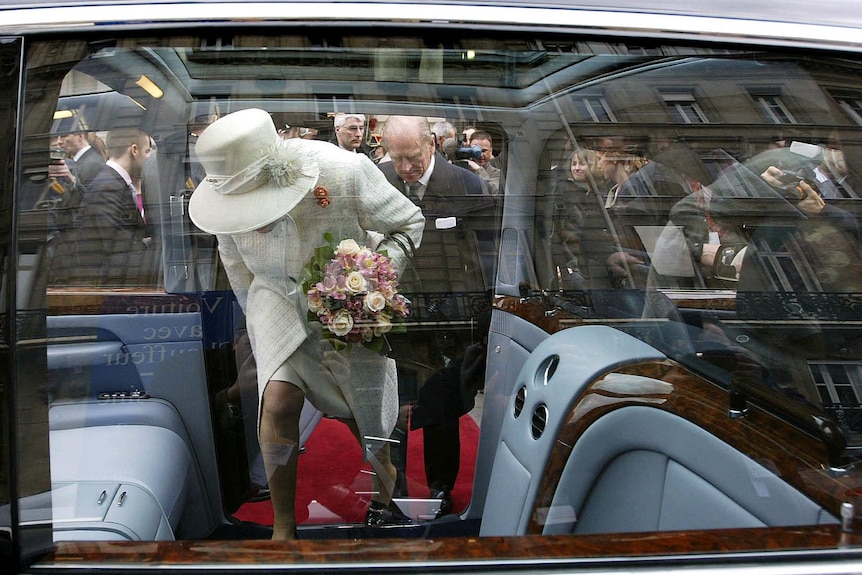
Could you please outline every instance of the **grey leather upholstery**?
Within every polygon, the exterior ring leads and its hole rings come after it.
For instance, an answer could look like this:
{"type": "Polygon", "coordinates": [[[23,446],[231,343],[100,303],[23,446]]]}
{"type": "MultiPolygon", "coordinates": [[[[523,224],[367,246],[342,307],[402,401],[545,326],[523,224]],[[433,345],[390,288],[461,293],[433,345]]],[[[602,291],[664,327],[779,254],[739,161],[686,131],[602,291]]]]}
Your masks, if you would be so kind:
{"type": "Polygon", "coordinates": [[[598,420],[578,440],[563,472],[543,532],[548,534],[625,532],[807,525],[838,521],[767,468],[687,420],[652,407],[632,406],[614,411],[598,420]]]}
{"type": "Polygon", "coordinates": [[[541,342],[522,366],[505,414],[489,482],[480,531],[483,536],[524,534],[541,478],[560,428],[572,405],[587,384],[606,371],[623,364],[654,359],[665,359],[664,355],[642,342],[620,331],[604,326],[583,326],[556,333],[541,342]],[[537,411],[547,410],[545,430],[538,439],[533,435],[532,419],[537,411]],[[525,392],[523,405],[519,416],[515,417],[515,401],[521,388],[525,392]]]}
{"type": "MultiPolygon", "coordinates": [[[[652,406],[623,407],[597,420],[577,441],[566,465],[550,509],[537,509],[537,518],[546,534],[704,529],[833,523],[837,520],[768,469],[692,423],[652,406]]],[[[491,474],[480,531],[483,536],[525,534],[539,485],[564,419],[589,383],[609,373],[601,384],[614,393],[625,393],[626,385],[659,392],[666,382],[612,373],[616,367],[641,361],[665,359],[663,354],[638,339],[607,326],[582,326],[554,334],[538,345],[520,370],[504,419],[491,474]],[[534,426],[541,424],[544,417],[544,431],[538,436],[534,426]]]]}
{"type": "Polygon", "coordinates": [[[153,398],[140,400],[55,402],[49,410],[52,488],[55,498],[53,514],[60,527],[55,528],[55,540],[66,538],[100,540],[115,538],[128,539],[173,539],[187,510],[194,516],[203,515],[203,482],[186,429],[178,412],[169,402],[153,398]],[[123,491],[132,491],[136,494],[122,510],[109,500],[123,491]],[[107,492],[108,501],[94,504],[100,491],[107,492]],[[126,514],[112,513],[111,509],[119,509],[126,514]]]}
{"type": "Polygon", "coordinates": [[[484,512],[484,505],[491,477],[496,449],[499,443],[504,421],[511,412],[509,407],[517,379],[521,369],[533,350],[548,337],[547,333],[534,325],[509,313],[494,310],[488,339],[489,361],[487,367],[484,394],[484,405],[471,501],[467,510],[461,517],[465,519],[480,520],[484,512]]]}

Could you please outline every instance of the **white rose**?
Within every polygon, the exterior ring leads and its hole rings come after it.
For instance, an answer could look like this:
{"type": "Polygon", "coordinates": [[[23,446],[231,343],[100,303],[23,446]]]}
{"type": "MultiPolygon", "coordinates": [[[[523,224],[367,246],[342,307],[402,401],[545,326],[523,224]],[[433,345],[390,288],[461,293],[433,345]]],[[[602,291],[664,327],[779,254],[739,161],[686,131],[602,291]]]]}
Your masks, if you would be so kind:
{"type": "Polygon", "coordinates": [[[364,341],[368,342],[372,341],[373,337],[374,337],[374,333],[373,329],[369,326],[363,326],[360,330],[360,332],[364,341]]]}
{"type": "Polygon", "coordinates": [[[346,279],[346,287],[349,292],[354,293],[360,293],[366,290],[366,281],[364,276],[358,272],[351,272],[346,279]]]}
{"type": "Polygon", "coordinates": [[[374,291],[367,294],[363,299],[363,308],[367,311],[374,313],[381,311],[386,306],[386,297],[380,292],[374,291]]]}
{"type": "Polygon", "coordinates": [[[323,299],[316,292],[314,295],[309,295],[307,299],[308,307],[310,312],[317,313],[323,309],[323,299]]]}
{"type": "Polygon", "coordinates": [[[390,282],[384,282],[379,288],[380,292],[384,297],[385,299],[390,300],[394,298],[397,293],[393,286],[390,282]]]}
{"type": "Polygon", "coordinates": [[[341,337],[350,333],[354,325],[353,318],[347,310],[341,309],[333,317],[328,327],[329,330],[337,336],[341,337]]]}
{"type": "Polygon", "coordinates": [[[360,251],[360,247],[356,241],[352,239],[347,239],[340,241],[336,248],[336,253],[340,255],[352,255],[357,253],[360,251]]]}
{"type": "Polygon", "coordinates": [[[374,330],[374,334],[377,336],[381,336],[387,333],[392,329],[392,325],[389,317],[382,314],[378,316],[374,330]]]}

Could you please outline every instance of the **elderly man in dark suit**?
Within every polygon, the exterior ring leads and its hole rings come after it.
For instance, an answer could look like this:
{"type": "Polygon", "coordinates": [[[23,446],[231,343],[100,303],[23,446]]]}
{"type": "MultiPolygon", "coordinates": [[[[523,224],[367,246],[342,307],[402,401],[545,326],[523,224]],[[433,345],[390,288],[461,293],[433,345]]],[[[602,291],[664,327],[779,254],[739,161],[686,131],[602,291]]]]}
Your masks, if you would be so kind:
{"type": "MultiPolygon", "coordinates": [[[[448,311],[450,297],[459,292],[482,293],[486,288],[475,247],[471,242],[468,222],[493,203],[488,186],[472,172],[449,163],[435,148],[432,130],[424,117],[390,116],[385,125],[381,141],[393,161],[378,165],[389,182],[421,208],[426,221],[422,243],[413,256],[410,268],[401,271],[401,288],[421,311],[428,319],[445,323],[464,318],[463,313],[448,311]]],[[[469,377],[462,376],[471,336],[451,328],[435,327],[431,333],[410,332],[390,338],[399,366],[399,391],[403,400],[412,404],[411,427],[423,429],[426,474],[431,497],[441,499],[440,516],[451,510],[451,494],[459,469],[460,452],[459,417],[472,409],[479,378],[474,369],[469,377]]],[[[402,428],[401,442],[401,454],[406,456],[406,429],[402,428]]],[[[469,352],[471,365],[485,365],[469,352]]],[[[399,488],[406,489],[402,480],[399,488]]]]}
{"type": "Polygon", "coordinates": [[[460,262],[444,258],[443,245],[464,242],[466,224],[491,207],[493,203],[488,184],[476,175],[447,161],[443,155],[435,150],[433,134],[425,118],[408,116],[390,116],[386,122],[381,141],[393,161],[378,164],[388,181],[421,208],[426,220],[422,246],[412,257],[412,269],[404,270],[400,279],[402,291],[440,292],[465,291],[483,291],[481,271],[475,254],[460,253],[460,262]],[[444,271],[445,267],[459,270],[457,274],[444,271]]]}
{"type": "Polygon", "coordinates": [[[487,195],[489,190],[482,180],[471,173],[449,163],[439,152],[435,152],[433,136],[430,127],[424,118],[407,116],[392,116],[386,122],[382,142],[393,161],[380,166],[388,180],[421,207],[444,198],[487,195]]]}

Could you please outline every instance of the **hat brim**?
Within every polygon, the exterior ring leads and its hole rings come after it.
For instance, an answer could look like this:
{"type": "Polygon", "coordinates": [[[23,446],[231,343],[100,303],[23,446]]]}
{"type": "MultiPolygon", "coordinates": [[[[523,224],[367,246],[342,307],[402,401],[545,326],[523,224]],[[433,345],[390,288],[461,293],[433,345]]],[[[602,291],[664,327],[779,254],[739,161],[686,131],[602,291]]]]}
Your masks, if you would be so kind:
{"type": "Polygon", "coordinates": [[[304,165],[303,172],[288,186],[279,185],[276,181],[271,180],[249,192],[240,194],[222,194],[214,190],[210,183],[205,180],[196,188],[189,202],[189,216],[193,223],[204,232],[212,234],[239,234],[262,228],[282,218],[300,202],[316,185],[319,175],[319,166],[313,158],[299,150],[293,152],[305,156],[302,161],[304,165]]]}

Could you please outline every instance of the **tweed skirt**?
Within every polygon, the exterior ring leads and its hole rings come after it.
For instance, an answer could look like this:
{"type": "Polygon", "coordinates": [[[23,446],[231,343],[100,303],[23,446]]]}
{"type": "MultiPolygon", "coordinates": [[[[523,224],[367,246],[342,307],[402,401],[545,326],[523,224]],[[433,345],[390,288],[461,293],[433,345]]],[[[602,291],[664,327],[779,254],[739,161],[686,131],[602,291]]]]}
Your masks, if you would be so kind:
{"type": "MultiPolygon", "coordinates": [[[[289,382],[300,389],[315,408],[327,415],[345,419],[354,419],[363,438],[388,438],[394,428],[398,413],[397,375],[395,361],[358,345],[336,352],[328,342],[315,336],[320,332],[313,329],[296,351],[287,358],[269,379],[289,382]]],[[[259,397],[261,406],[267,382],[259,385],[259,397]]]]}

